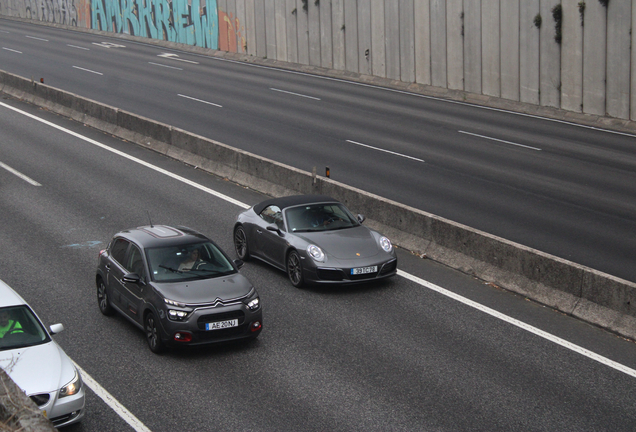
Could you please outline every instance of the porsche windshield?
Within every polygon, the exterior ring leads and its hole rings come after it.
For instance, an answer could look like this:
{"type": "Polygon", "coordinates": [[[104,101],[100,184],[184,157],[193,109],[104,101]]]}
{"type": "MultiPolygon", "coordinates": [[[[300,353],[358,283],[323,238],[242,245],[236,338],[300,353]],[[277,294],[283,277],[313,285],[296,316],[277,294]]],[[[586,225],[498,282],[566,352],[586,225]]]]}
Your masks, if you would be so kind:
{"type": "Polygon", "coordinates": [[[321,231],[334,230],[354,227],[360,225],[358,221],[348,210],[344,205],[337,203],[331,203],[327,204],[314,204],[289,208],[285,213],[289,231],[294,232],[321,231]]]}
{"type": "Polygon", "coordinates": [[[167,247],[151,248],[146,250],[150,273],[154,281],[160,282],[165,281],[174,282],[184,280],[212,278],[236,272],[234,267],[220,250],[213,244],[209,242],[198,243],[167,247]]]}

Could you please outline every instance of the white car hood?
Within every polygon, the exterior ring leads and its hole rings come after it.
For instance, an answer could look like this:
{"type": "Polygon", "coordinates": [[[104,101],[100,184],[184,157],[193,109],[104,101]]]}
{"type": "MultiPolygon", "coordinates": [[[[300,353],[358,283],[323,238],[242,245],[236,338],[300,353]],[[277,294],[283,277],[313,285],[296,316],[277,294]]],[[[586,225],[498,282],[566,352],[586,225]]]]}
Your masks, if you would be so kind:
{"type": "Polygon", "coordinates": [[[4,351],[0,351],[0,365],[20,388],[28,395],[53,392],[58,390],[73,379],[75,372],[71,361],[56,342],[52,341],[47,343],[35,346],[4,351]]]}

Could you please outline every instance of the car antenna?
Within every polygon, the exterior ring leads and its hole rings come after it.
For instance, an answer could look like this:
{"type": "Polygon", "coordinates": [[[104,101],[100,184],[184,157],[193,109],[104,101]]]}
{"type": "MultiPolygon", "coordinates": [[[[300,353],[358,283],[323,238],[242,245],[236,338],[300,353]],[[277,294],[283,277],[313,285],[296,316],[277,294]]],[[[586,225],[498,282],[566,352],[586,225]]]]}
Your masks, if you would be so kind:
{"type": "Polygon", "coordinates": [[[150,223],[150,227],[153,228],[154,228],[152,221],[150,217],[150,214],[148,210],[147,212],[148,218],[150,223]]]}

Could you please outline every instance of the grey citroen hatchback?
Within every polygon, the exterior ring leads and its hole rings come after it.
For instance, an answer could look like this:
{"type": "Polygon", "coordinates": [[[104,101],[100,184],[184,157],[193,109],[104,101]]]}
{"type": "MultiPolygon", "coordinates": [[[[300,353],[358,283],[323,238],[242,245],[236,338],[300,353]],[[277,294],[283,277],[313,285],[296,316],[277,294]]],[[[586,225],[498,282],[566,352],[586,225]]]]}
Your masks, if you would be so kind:
{"type": "Polygon", "coordinates": [[[243,263],[240,259],[233,261],[212,240],[197,231],[184,227],[174,227],[162,225],[150,225],[122,231],[114,236],[107,247],[99,253],[96,275],[97,297],[99,309],[106,316],[116,311],[144,331],[151,352],[158,353],[169,347],[209,344],[240,339],[252,339],[257,337],[262,329],[262,309],[259,296],[255,288],[248,279],[238,272],[243,263]]]}

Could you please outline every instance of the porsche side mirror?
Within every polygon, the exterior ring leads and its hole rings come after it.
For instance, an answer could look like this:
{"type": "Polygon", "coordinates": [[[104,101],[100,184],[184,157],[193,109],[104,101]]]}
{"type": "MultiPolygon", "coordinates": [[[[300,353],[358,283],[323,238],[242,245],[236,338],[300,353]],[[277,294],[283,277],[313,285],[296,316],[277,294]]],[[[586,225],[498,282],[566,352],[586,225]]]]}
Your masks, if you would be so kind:
{"type": "Polygon", "coordinates": [[[266,229],[270,231],[276,232],[279,236],[282,236],[282,232],[281,231],[278,227],[278,226],[272,224],[272,225],[267,226],[266,229]]]}
{"type": "Polygon", "coordinates": [[[358,214],[357,217],[359,223],[362,224],[365,220],[366,219],[364,215],[360,214],[358,214]]]}
{"type": "Polygon", "coordinates": [[[64,330],[64,326],[60,323],[56,324],[54,324],[49,327],[50,333],[52,335],[58,334],[64,330]]]}
{"type": "Polygon", "coordinates": [[[232,262],[234,262],[235,266],[239,269],[243,267],[244,263],[244,261],[240,259],[236,259],[232,262]]]}

